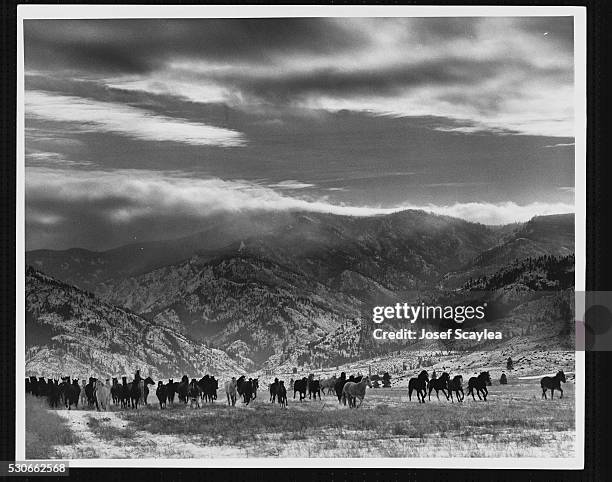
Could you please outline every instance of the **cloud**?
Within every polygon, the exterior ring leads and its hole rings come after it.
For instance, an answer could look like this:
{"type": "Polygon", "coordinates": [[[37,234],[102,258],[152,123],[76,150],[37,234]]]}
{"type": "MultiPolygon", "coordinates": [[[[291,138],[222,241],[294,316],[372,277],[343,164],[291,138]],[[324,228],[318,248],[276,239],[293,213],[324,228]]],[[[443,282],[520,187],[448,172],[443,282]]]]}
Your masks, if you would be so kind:
{"type": "Polygon", "coordinates": [[[571,147],[575,146],[575,143],[559,143],[555,144],[547,145],[543,146],[546,148],[567,147],[571,147]]]}
{"type": "MultiPolygon", "coordinates": [[[[573,205],[565,203],[546,203],[538,202],[522,205],[513,202],[491,203],[474,202],[445,205],[426,204],[418,205],[408,203],[392,206],[377,206],[332,204],[324,198],[308,199],[290,196],[264,185],[245,181],[228,181],[217,178],[197,179],[174,173],[128,170],[110,172],[104,171],[64,171],[56,169],[27,168],[26,193],[28,200],[28,212],[26,220],[31,225],[37,223],[41,216],[61,220],[69,217],[63,210],[74,213],[96,213],[109,226],[127,226],[145,221],[150,225],[163,224],[164,220],[171,220],[174,224],[182,219],[191,227],[194,219],[204,220],[212,214],[225,212],[272,211],[308,211],[353,216],[368,216],[388,214],[408,209],[418,209],[487,224],[503,224],[527,220],[536,215],[573,212],[573,205]],[[37,212],[37,216],[30,216],[30,212],[37,212]]],[[[58,224],[58,229],[66,228],[58,224]]]]}
{"type": "Polygon", "coordinates": [[[271,188],[275,188],[293,190],[304,189],[316,186],[314,184],[301,182],[293,180],[282,181],[277,183],[271,184],[266,185],[271,188]]]}
{"type": "Polygon", "coordinates": [[[480,17],[436,18],[314,18],[250,19],[26,20],[26,71],[68,72],[67,78],[89,78],[117,89],[178,96],[196,102],[222,102],[237,107],[248,108],[263,103],[273,107],[288,105],[309,109],[341,110],[345,109],[382,115],[447,117],[461,121],[452,131],[463,134],[484,131],[573,138],[573,21],[571,17],[480,17]]]}
{"type": "Polygon", "coordinates": [[[25,111],[27,117],[71,123],[71,128],[80,132],[106,132],[148,141],[170,141],[193,145],[231,147],[241,146],[245,144],[244,135],[233,130],[156,114],[150,111],[118,103],[97,101],[81,97],[52,94],[41,91],[27,91],[25,97],[25,111]]]}
{"type": "Polygon", "coordinates": [[[251,63],[260,62],[272,62],[278,57],[298,54],[321,54],[355,50],[368,40],[359,30],[350,28],[350,22],[328,18],[305,18],[217,19],[204,19],[28,20],[24,22],[26,69],[58,70],[98,72],[144,73],[150,72],[171,61],[194,58],[251,63]]]}
{"type": "Polygon", "coordinates": [[[62,154],[55,152],[49,152],[32,149],[26,149],[25,160],[27,166],[37,166],[58,167],[62,168],[91,166],[95,163],[88,161],[76,161],[68,159],[62,154]]]}

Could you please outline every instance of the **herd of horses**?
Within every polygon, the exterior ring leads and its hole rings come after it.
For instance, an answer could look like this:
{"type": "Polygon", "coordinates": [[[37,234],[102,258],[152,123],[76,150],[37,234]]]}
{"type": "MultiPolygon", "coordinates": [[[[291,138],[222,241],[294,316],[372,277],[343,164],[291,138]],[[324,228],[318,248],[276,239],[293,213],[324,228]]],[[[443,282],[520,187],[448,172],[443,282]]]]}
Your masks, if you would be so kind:
{"type": "MultiPolygon", "coordinates": [[[[86,381],[64,377],[59,380],[32,376],[25,379],[26,392],[39,397],[46,397],[51,408],[57,408],[61,405],[70,410],[73,405],[77,409],[79,404],[99,410],[108,410],[111,404],[125,408],[137,409],[139,405],[148,405],[149,386],[156,385],[151,377],[142,378],[138,370],[130,383],[126,377],[103,380],[93,377],[86,381]]],[[[430,379],[427,370],[422,370],[417,377],[409,379],[408,392],[410,402],[414,391],[419,403],[425,403],[426,396],[431,401],[431,394],[434,389],[438,400],[440,390],[447,400],[462,402],[468,396],[486,401],[491,380],[489,372],[484,371],[468,380],[467,393],[463,392],[463,378],[460,374],[451,378],[447,371],[437,378],[434,373],[430,379]]],[[[299,401],[316,399],[327,391],[327,395],[335,392],[338,402],[350,408],[358,408],[363,403],[367,387],[373,388],[369,376],[353,375],[347,376],[343,371],[340,376],[317,380],[313,375],[289,382],[289,390],[293,392],[293,400],[299,393],[299,401]]],[[[168,402],[174,404],[175,399],[198,409],[204,402],[215,403],[220,382],[213,376],[205,375],[199,380],[184,375],[177,383],[172,378],[168,382],[158,381],[155,392],[161,409],[166,408],[168,402]]],[[[260,379],[243,376],[233,377],[224,384],[228,406],[235,406],[239,396],[246,406],[256,398],[260,379]]],[[[269,402],[286,408],[288,403],[287,388],[284,381],[276,378],[268,386],[270,397],[269,402]]],[[[551,391],[551,400],[556,389],[563,398],[562,382],[567,382],[562,370],[553,377],[546,376],[541,379],[542,398],[547,399],[547,390],[551,391]]]]}

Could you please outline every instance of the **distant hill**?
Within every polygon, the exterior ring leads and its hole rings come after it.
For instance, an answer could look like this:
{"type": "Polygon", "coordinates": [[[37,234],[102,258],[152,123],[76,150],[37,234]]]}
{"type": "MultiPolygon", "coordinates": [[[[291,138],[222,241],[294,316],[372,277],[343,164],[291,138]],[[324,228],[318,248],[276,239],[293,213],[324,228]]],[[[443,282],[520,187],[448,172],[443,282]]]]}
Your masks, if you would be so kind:
{"type": "MultiPolygon", "coordinates": [[[[539,216],[526,223],[494,228],[445,216],[410,210],[384,216],[356,217],[311,213],[262,213],[251,217],[217,218],[215,226],[188,238],[129,246],[99,253],[81,250],[27,252],[28,263],[65,281],[93,291],[91,302],[79,295],[72,312],[42,311],[47,318],[57,319],[57,330],[62,325],[81,326],[76,322],[90,316],[102,320],[126,317],[141,331],[151,329],[202,348],[202,342],[226,351],[213,352],[220,356],[218,366],[241,363],[243,367],[269,367],[281,365],[341,363],[348,359],[357,359],[393,350],[394,346],[371,342],[371,306],[419,299],[440,300],[469,295],[477,289],[488,290],[499,308],[494,321],[507,319],[511,310],[547,295],[544,290],[561,291],[573,287],[574,215],[539,216]],[[106,307],[100,312],[90,315],[93,306],[106,307]],[[85,309],[78,306],[87,300],[85,309]]],[[[40,288],[39,275],[27,277],[33,299],[40,288]]],[[[109,344],[99,349],[121,354],[121,349],[109,344]]],[[[182,363],[196,363],[189,351],[182,363]]],[[[79,337],[95,336],[84,327],[79,337]]],[[[536,317],[537,304],[525,310],[536,317]]],[[[146,351],[137,354],[139,362],[154,364],[142,358],[146,351]]],[[[72,286],[65,293],[84,293],[72,286]]]]}
{"type": "Polygon", "coordinates": [[[450,272],[443,277],[441,285],[448,288],[459,287],[469,280],[490,274],[504,266],[512,263],[516,260],[521,260],[548,255],[559,256],[567,256],[574,253],[574,240],[575,220],[573,214],[565,214],[561,215],[537,216],[508,233],[504,235],[498,244],[484,251],[464,265],[457,271],[450,272]]]}
{"type": "Polygon", "coordinates": [[[61,282],[28,267],[26,271],[26,373],[54,376],[68,374],[72,376],[85,377],[93,373],[102,376],[132,375],[139,368],[141,373],[156,376],[173,376],[184,373],[219,373],[228,371],[238,371],[244,368],[222,351],[209,348],[170,328],[158,325],[135,314],[103,302],[90,293],[61,282]]]}

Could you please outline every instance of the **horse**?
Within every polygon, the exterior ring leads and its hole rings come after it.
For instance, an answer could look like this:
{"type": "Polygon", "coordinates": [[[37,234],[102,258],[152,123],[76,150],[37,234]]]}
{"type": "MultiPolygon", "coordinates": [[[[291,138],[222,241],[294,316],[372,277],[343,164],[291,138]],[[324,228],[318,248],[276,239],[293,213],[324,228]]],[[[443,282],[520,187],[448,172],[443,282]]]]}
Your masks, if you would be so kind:
{"type": "Polygon", "coordinates": [[[356,408],[360,407],[363,402],[365,395],[366,391],[366,387],[373,388],[369,378],[367,376],[357,383],[355,382],[348,382],[344,385],[342,395],[343,393],[343,401],[345,406],[348,399],[349,404],[349,408],[356,408]],[[360,402],[358,406],[356,404],[356,399],[359,398],[360,402]]]}
{"type": "Polygon", "coordinates": [[[327,389],[327,395],[329,395],[332,390],[334,390],[336,382],[337,382],[337,377],[334,375],[333,377],[325,379],[320,381],[320,386],[321,390],[325,395],[325,389],[327,389]]]}
{"type": "Polygon", "coordinates": [[[462,387],[462,375],[458,375],[448,382],[448,389],[451,401],[453,403],[453,392],[455,392],[458,402],[462,402],[464,398],[464,393],[462,387]]]}
{"type": "Polygon", "coordinates": [[[320,400],[322,399],[321,398],[320,380],[316,380],[312,379],[313,380],[309,380],[308,386],[309,400],[314,394],[314,400],[316,400],[318,393],[319,399],[320,400]]]}
{"type": "MultiPolygon", "coordinates": [[[[109,387],[105,385],[102,380],[97,380],[94,384],[94,395],[96,402],[96,409],[98,410],[102,407],[102,410],[107,411],[110,407],[110,403],[111,395],[109,387]]],[[[107,382],[109,381],[107,378],[107,382]]]]}
{"type": "Polygon", "coordinates": [[[189,380],[187,376],[185,375],[184,374],[181,380],[176,386],[176,390],[175,390],[178,396],[178,399],[186,404],[188,401],[188,392],[189,380]]]}
{"type": "Polygon", "coordinates": [[[293,398],[295,399],[295,395],[298,391],[300,394],[300,403],[304,398],[305,400],[307,389],[308,384],[308,380],[305,376],[300,380],[296,380],[294,383],[294,394],[293,398]]]}
{"type": "Polygon", "coordinates": [[[280,381],[278,387],[278,393],[277,391],[278,401],[281,408],[286,408],[287,406],[287,391],[285,386],[284,385],[284,381],[280,381]]]}
{"type": "Polygon", "coordinates": [[[173,405],[174,401],[176,390],[176,386],[177,384],[172,380],[174,379],[169,379],[169,380],[166,386],[167,388],[167,400],[173,405]]]}
{"type": "Polygon", "coordinates": [[[86,395],[89,408],[93,408],[94,404],[97,408],[97,403],[95,395],[95,383],[98,379],[91,377],[90,376],[88,384],[85,387],[85,393],[86,395]]]}
{"type": "Polygon", "coordinates": [[[61,394],[60,393],[60,388],[56,379],[55,381],[51,381],[51,383],[47,383],[47,396],[48,402],[51,408],[56,408],[59,406],[61,394]]]}
{"type": "Polygon", "coordinates": [[[122,388],[120,384],[119,386],[118,379],[115,377],[112,378],[111,393],[112,401],[114,405],[118,405],[120,403],[122,396],[122,388]]]}
{"type": "Polygon", "coordinates": [[[411,378],[409,381],[409,400],[411,401],[412,390],[416,390],[417,398],[420,403],[425,403],[426,388],[429,379],[427,371],[423,370],[416,378],[411,378]]]}
{"type": "Polygon", "coordinates": [[[490,375],[488,371],[482,372],[476,377],[471,377],[468,382],[468,388],[467,395],[472,395],[474,401],[475,401],[474,392],[474,388],[476,389],[476,393],[481,401],[482,400],[481,393],[484,398],[485,402],[488,394],[487,385],[490,386],[491,382],[490,375]]]}
{"type": "Polygon", "coordinates": [[[188,395],[190,402],[190,408],[193,408],[194,403],[196,404],[197,408],[201,408],[200,401],[201,393],[201,389],[196,379],[194,377],[189,384],[188,391],[188,395]]]}
{"type": "Polygon", "coordinates": [[[84,408],[88,400],[86,392],[86,381],[82,379],[81,383],[79,400],[82,407],[84,408]]]}
{"type": "Polygon", "coordinates": [[[269,386],[270,397],[270,401],[273,405],[278,395],[279,386],[280,384],[278,378],[275,378],[273,384],[272,382],[269,386]]]}
{"type": "Polygon", "coordinates": [[[44,377],[39,377],[37,385],[37,396],[47,396],[47,388],[48,384],[44,377]]]}
{"type": "Polygon", "coordinates": [[[345,372],[342,372],[340,377],[336,382],[335,386],[334,387],[338,400],[339,403],[342,403],[342,393],[345,383],[347,383],[346,376],[345,372]]]}
{"type": "Polygon", "coordinates": [[[250,377],[248,381],[247,381],[245,376],[241,376],[237,381],[237,388],[238,394],[243,397],[243,403],[248,405],[252,398],[253,392],[253,381],[250,377]]]}
{"type": "Polygon", "coordinates": [[[64,400],[66,408],[70,410],[72,405],[74,405],[76,410],[78,407],[79,397],[81,390],[76,379],[69,383],[70,379],[68,376],[67,380],[67,384],[64,390],[64,400]]]}
{"type": "Polygon", "coordinates": [[[141,379],[137,379],[135,378],[132,382],[128,383],[129,397],[131,403],[131,407],[137,409],[140,402],[142,398],[143,388],[143,384],[141,379]]]}
{"type": "Polygon", "coordinates": [[[165,386],[162,380],[158,381],[158,386],[156,390],[156,395],[158,399],[160,407],[160,409],[162,409],[166,407],[167,395],[167,386],[165,386]]]}
{"type": "Polygon", "coordinates": [[[256,378],[252,380],[253,399],[255,399],[257,398],[258,382],[259,382],[258,378],[256,378]]]}
{"type": "Polygon", "coordinates": [[[127,383],[127,377],[123,375],[122,379],[121,390],[120,392],[121,396],[121,407],[124,408],[128,408],[130,404],[131,400],[130,396],[131,394],[130,392],[131,388],[130,384],[127,383]]]}
{"type": "Polygon", "coordinates": [[[438,392],[441,390],[448,400],[449,396],[447,393],[448,387],[448,382],[450,378],[449,374],[447,372],[443,372],[443,373],[440,377],[435,379],[431,379],[428,384],[429,389],[428,392],[428,399],[431,400],[431,391],[435,389],[437,398],[439,401],[439,396],[438,392]]]}
{"type": "Polygon", "coordinates": [[[235,377],[232,377],[232,379],[226,382],[224,386],[226,395],[227,396],[228,406],[235,406],[237,393],[237,381],[235,377]]]}
{"type": "Polygon", "coordinates": [[[551,401],[554,397],[554,389],[561,391],[560,398],[563,398],[563,390],[561,387],[561,382],[566,382],[566,378],[563,371],[560,369],[554,377],[550,377],[546,376],[542,378],[540,383],[542,390],[542,398],[547,399],[546,393],[547,389],[551,389],[551,401]]]}
{"type": "Polygon", "coordinates": [[[155,383],[153,379],[149,376],[148,377],[140,382],[141,384],[142,397],[141,402],[144,402],[145,405],[148,405],[148,400],[149,390],[148,385],[154,385],[155,383]]]}
{"type": "Polygon", "coordinates": [[[206,375],[198,382],[202,391],[202,396],[203,400],[211,403],[214,401],[218,387],[218,381],[213,377],[206,375]]]}

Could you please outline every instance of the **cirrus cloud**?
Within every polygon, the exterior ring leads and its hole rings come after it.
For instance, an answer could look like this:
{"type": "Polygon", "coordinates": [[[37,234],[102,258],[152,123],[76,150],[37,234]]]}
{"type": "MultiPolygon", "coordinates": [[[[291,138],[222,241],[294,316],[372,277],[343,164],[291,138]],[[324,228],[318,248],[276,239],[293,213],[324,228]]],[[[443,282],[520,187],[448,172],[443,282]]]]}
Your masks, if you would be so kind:
{"type": "Polygon", "coordinates": [[[128,105],[94,100],[75,96],[53,94],[41,91],[27,91],[25,97],[25,112],[27,117],[43,119],[50,121],[71,123],[73,130],[84,132],[107,132],[149,141],[170,141],[194,145],[230,147],[241,146],[245,144],[244,136],[238,131],[162,115],[128,105]]]}

